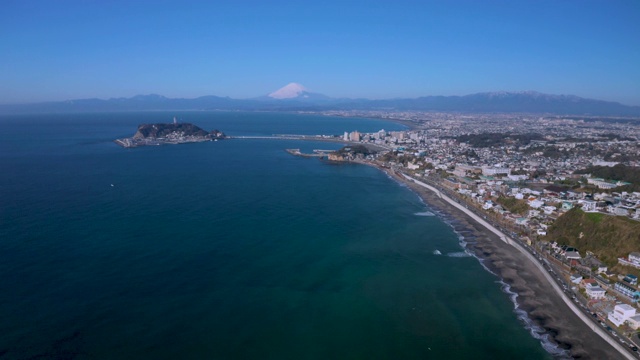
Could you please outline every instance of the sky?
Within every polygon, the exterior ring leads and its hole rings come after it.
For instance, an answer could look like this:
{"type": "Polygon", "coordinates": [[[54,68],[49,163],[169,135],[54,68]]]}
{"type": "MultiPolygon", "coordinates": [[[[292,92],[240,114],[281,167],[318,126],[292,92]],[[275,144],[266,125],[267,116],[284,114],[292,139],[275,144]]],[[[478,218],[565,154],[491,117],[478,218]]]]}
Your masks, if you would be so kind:
{"type": "Polygon", "coordinates": [[[496,91],[536,91],[553,94],[568,94],[640,106],[640,0],[503,0],[377,1],[321,0],[292,1],[266,0],[165,1],[103,0],[66,1],[2,0],[0,7],[0,103],[23,103],[88,98],[126,97],[152,93],[172,97],[192,98],[207,95],[247,98],[265,95],[291,82],[303,84],[308,90],[334,97],[367,98],[377,99],[437,95],[460,95],[496,91]]]}

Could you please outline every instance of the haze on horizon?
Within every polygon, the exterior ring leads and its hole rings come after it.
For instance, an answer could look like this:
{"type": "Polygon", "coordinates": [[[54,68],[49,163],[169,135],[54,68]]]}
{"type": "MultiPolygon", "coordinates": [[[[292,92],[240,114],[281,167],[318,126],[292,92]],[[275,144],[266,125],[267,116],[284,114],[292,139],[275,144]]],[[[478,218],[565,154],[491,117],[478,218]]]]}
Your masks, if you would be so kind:
{"type": "Polygon", "coordinates": [[[113,98],[155,93],[170,97],[190,98],[207,95],[226,96],[242,99],[266,95],[291,82],[303,83],[310,91],[334,97],[371,98],[375,99],[435,95],[458,95],[494,91],[536,91],[552,94],[567,94],[640,106],[640,9],[640,2],[634,0],[606,1],[478,1],[464,0],[442,1],[332,1],[298,3],[282,1],[218,1],[214,3],[187,1],[88,2],[84,1],[22,1],[8,0],[0,15],[0,103],[23,103],[88,98],[113,98]]]}

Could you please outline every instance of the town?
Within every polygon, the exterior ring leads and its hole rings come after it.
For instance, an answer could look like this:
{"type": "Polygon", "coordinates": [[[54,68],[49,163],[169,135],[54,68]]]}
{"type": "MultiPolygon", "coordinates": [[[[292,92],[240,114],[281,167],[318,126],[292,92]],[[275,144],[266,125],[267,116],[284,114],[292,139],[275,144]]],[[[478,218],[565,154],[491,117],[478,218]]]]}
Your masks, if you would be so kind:
{"type": "Polygon", "coordinates": [[[341,112],[330,111],[322,114],[334,116],[355,116],[399,121],[410,128],[405,131],[380,131],[373,133],[362,133],[355,130],[335,136],[351,144],[346,150],[359,148],[353,143],[378,146],[385,151],[375,152],[342,150],[329,155],[329,160],[366,162],[397,171],[431,185],[485,219],[517,241],[539,260],[571,299],[599,326],[637,354],[640,324],[638,280],[640,269],[640,119],[602,118],[503,114],[479,115],[421,112],[354,111],[341,112]]]}

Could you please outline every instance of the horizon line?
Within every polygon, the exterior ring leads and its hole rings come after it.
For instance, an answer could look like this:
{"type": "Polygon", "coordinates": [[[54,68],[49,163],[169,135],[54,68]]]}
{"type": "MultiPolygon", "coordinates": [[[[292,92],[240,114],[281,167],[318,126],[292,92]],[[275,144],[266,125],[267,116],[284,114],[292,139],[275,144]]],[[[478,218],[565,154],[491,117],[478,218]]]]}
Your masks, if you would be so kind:
{"type": "MultiPolygon", "coordinates": [[[[589,100],[601,101],[620,104],[620,105],[632,107],[640,107],[640,104],[636,105],[626,104],[619,101],[605,100],[589,97],[585,97],[572,94],[564,94],[546,93],[534,90],[503,91],[503,90],[468,93],[461,95],[426,95],[412,96],[380,97],[373,98],[361,97],[332,97],[324,94],[313,92],[307,90],[309,93],[321,95],[333,100],[388,100],[417,99],[427,97],[460,97],[483,94],[536,94],[553,96],[574,97],[589,100]]],[[[0,103],[0,105],[24,105],[48,103],[54,103],[87,100],[98,100],[105,101],[121,99],[131,99],[137,97],[142,97],[157,96],[166,99],[180,99],[191,100],[206,97],[214,97],[233,100],[256,100],[268,98],[271,93],[252,97],[240,97],[236,98],[226,95],[217,95],[209,94],[190,97],[170,97],[153,92],[149,93],[141,93],[127,97],[128,96],[94,97],[72,98],[61,100],[40,100],[28,102],[18,102],[0,103]]],[[[271,100],[278,101],[284,101],[296,98],[283,99],[271,98],[271,100]]]]}

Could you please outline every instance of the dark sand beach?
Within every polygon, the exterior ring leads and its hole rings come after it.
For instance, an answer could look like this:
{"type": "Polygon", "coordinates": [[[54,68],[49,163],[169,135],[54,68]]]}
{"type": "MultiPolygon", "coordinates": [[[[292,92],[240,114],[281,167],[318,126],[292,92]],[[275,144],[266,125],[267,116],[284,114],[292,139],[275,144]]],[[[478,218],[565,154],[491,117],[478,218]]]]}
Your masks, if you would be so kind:
{"type": "Polygon", "coordinates": [[[510,290],[518,295],[517,300],[519,306],[535,324],[544,329],[559,347],[566,350],[573,359],[616,359],[623,358],[621,354],[587,326],[583,321],[576,316],[556,293],[537,267],[519,251],[502,241],[493,233],[456,208],[440,198],[429,190],[408,181],[387,170],[386,172],[395,179],[405,184],[414,191],[432,208],[450,218],[455,230],[472,239],[466,247],[483,260],[485,266],[499,277],[502,281],[510,286],[510,290]]]}

